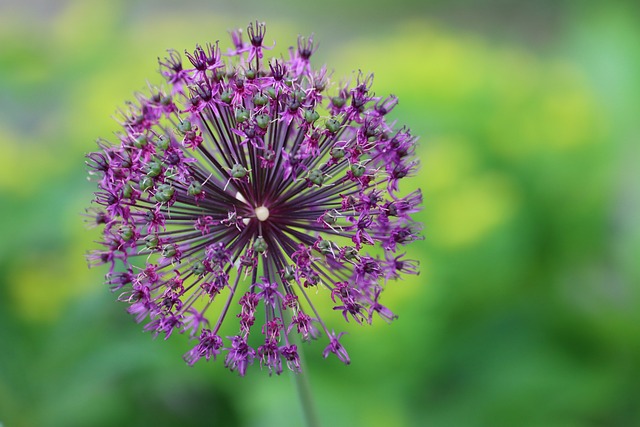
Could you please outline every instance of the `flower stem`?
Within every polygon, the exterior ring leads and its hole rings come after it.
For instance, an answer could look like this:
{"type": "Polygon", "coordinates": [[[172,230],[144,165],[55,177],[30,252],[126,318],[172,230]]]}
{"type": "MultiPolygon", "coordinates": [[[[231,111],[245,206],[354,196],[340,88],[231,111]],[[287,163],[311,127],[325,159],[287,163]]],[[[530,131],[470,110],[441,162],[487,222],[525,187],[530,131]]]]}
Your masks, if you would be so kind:
{"type": "Polygon", "coordinates": [[[303,354],[304,352],[302,348],[298,346],[299,351],[298,352],[300,360],[301,372],[291,372],[295,380],[297,391],[307,427],[320,427],[309,383],[307,376],[303,354]]]}

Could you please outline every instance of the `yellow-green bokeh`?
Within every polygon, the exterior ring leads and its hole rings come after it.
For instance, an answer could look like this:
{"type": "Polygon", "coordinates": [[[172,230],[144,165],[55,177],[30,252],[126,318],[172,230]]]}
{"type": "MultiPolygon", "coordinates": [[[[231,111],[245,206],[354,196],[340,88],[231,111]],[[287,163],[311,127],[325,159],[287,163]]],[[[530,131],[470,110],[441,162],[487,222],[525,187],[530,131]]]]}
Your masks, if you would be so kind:
{"type": "MultiPolygon", "coordinates": [[[[82,213],[90,202],[94,184],[87,181],[83,158],[100,136],[109,139],[118,126],[111,118],[121,105],[150,82],[161,83],[155,58],[171,47],[181,51],[217,38],[227,47],[227,30],[257,18],[269,21],[267,39],[278,41],[274,52],[283,54],[299,33],[313,33],[320,46],[314,65],[328,64],[336,81],[353,77],[352,71],[375,72],[374,91],[380,95],[395,94],[401,99],[392,116],[420,136],[420,173],[410,181],[424,193],[424,240],[409,247],[409,255],[420,260],[422,275],[388,285],[384,300],[400,317],[391,325],[376,320],[371,328],[348,324],[344,341],[354,362],[348,367],[321,357],[322,342],[306,346],[306,358],[319,416],[325,425],[410,426],[626,426],[640,425],[640,326],[639,302],[640,206],[638,129],[640,78],[640,26],[634,4],[541,2],[526,7],[518,2],[374,2],[346,4],[333,0],[321,4],[292,6],[283,0],[266,6],[259,3],[145,2],[59,1],[17,5],[0,16],[0,380],[0,426],[193,425],[298,426],[302,421],[294,386],[289,377],[270,378],[255,365],[245,379],[223,369],[221,361],[188,368],[179,357],[190,347],[186,339],[155,340],[134,324],[102,282],[103,269],[88,270],[84,256],[99,234],[84,225],[82,213]]],[[[331,325],[342,328],[340,315],[321,303],[331,325]]]]}

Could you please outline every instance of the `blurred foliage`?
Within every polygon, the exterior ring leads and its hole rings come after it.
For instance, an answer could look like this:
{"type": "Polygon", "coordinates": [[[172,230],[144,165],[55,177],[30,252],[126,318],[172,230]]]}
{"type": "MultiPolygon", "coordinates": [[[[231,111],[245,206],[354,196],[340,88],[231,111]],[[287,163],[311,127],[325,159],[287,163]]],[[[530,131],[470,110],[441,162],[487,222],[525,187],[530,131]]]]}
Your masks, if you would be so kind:
{"type": "Polygon", "coordinates": [[[98,234],[83,226],[81,214],[91,198],[92,184],[86,181],[82,156],[95,148],[91,141],[114,132],[113,111],[149,80],[160,83],[154,58],[172,46],[178,50],[226,36],[225,30],[256,18],[268,20],[270,37],[278,41],[277,52],[285,52],[297,34],[314,32],[321,45],[315,65],[326,62],[337,78],[358,69],[376,72],[375,92],[397,94],[401,102],[392,114],[421,137],[422,170],[413,182],[424,190],[424,240],[410,248],[410,255],[421,260],[422,274],[417,278],[391,284],[385,300],[401,317],[390,326],[378,321],[371,328],[351,327],[344,341],[354,362],[348,367],[321,357],[322,342],[305,346],[310,378],[321,418],[326,425],[415,426],[631,426],[640,424],[640,283],[639,160],[640,29],[637,6],[632,3],[517,2],[497,1],[373,2],[371,9],[330,0],[315,13],[313,7],[277,2],[261,8],[258,3],[211,5],[195,1],[177,5],[171,2],[36,2],[16,5],[0,17],[0,359],[0,420],[6,427],[148,425],[298,426],[302,421],[293,383],[287,375],[270,379],[255,366],[247,379],[228,373],[219,362],[188,367],[179,359],[189,346],[185,339],[153,340],[135,325],[101,282],[104,271],[87,269],[83,256],[98,234]]]}

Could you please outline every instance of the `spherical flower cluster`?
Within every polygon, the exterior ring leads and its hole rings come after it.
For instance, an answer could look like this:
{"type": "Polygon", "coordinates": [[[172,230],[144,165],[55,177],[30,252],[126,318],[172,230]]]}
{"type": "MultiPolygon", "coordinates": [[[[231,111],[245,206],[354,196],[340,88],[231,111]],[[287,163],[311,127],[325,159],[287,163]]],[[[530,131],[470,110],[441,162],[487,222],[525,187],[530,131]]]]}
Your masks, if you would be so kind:
{"type": "Polygon", "coordinates": [[[287,59],[264,60],[264,23],[249,25],[246,42],[241,31],[232,32],[233,47],[224,53],[216,42],[186,53],[187,63],[173,50],[159,63],[170,90],[150,86],[150,95],[139,94],[121,115],[117,144],[98,141],[99,150],[86,155],[91,177],[98,183],[91,220],[103,227],[101,246],[89,255],[90,265],[108,265],[107,282],[129,306],[128,311],[154,335],[189,334],[197,344],[183,356],[189,365],[223,355],[226,366],[243,375],[255,359],[271,373],[281,374],[284,365],[295,372],[301,370],[295,333],[304,341],[324,335],[327,342],[324,357],[332,353],[346,364],[351,360],[339,340],[343,334],[329,329],[311,299],[326,297],[339,317],[359,323],[370,323],[376,315],[388,321],[397,317],[379,301],[384,284],[405,274],[417,274],[417,261],[405,259],[399,248],[419,238],[419,227],[411,218],[421,202],[420,190],[400,194],[399,181],[415,173],[415,139],[406,128],[395,129],[385,118],[398,102],[394,96],[379,99],[371,91],[372,77],[360,74],[353,85],[345,84],[331,89],[326,67],[314,71],[309,61],[316,48],[312,38],[300,38],[287,59]],[[219,334],[223,320],[233,317],[237,306],[238,334],[224,339],[219,334]],[[366,249],[377,248],[372,256],[366,249]]]}

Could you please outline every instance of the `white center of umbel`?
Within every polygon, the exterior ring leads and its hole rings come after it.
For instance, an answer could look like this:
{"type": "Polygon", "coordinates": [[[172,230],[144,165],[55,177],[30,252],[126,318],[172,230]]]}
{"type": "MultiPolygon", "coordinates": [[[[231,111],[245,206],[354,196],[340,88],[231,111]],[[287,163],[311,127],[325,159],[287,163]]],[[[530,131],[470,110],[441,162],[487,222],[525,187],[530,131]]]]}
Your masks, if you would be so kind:
{"type": "Polygon", "coordinates": [[[258,220],[263,222],[267,220],[269,216],[269,210],[268,208],[264,206],[260,206],[255,209],[255,214],[258,220]]]}

